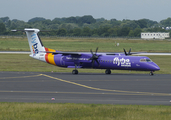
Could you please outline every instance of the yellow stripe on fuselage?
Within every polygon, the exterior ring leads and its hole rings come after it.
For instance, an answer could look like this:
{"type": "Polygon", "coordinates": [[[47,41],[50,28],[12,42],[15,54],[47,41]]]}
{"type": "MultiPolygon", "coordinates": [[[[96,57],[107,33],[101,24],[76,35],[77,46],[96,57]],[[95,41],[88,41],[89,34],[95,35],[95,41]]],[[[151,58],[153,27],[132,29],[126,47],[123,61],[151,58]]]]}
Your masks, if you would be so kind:
{"type": "MultiPolygon", "coordinates": [[[[48,53],[48,60],[50,64],[56,65],[54,59],[54,55],[52,53],[48,53]]],[[[48,48],[49,51],[52,52],[57,52],[55,50],[51,49],[48,48]]]]}

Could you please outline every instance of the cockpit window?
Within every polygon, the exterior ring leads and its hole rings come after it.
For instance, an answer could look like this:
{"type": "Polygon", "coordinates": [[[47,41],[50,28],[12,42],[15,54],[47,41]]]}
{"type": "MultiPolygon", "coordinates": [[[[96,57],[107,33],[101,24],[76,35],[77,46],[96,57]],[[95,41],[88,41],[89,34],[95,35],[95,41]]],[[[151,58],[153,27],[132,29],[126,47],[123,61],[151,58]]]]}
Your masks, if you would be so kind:
{"type": "Polygon", "coordinates": [[[150,59],[140,59],[140,62],[152,62],[152,60],[150,59]]]}
{"type": "Polygon", "coordinates": [[[146,59],[147,62],[152,62],[152,60],[150,59],[146,59]]]}

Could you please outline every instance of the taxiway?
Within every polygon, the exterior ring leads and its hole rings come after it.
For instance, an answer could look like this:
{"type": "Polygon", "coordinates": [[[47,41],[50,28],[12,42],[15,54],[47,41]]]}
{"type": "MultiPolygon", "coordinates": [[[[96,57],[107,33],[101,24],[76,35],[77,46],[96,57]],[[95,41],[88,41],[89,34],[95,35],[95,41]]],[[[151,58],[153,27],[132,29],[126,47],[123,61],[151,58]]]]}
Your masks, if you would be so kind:
{"type": "Polygon", "coordinates": [[[127,104],[150,105],[170,105],[171,93],[170,85],[171,83],[171,75],[161,74],[155,74],[154,76],[150,76],[147,74],[115,74],[114,71],[111,75],[92,73],[80,73],[77,75],[73,75],[70,73],[62,73],[40,72],[42,73],[36,72],[0,72],[0,102],[35,102],[70,103],[82,103],[105,104],[124,104],[129,105],[127,104]]]}

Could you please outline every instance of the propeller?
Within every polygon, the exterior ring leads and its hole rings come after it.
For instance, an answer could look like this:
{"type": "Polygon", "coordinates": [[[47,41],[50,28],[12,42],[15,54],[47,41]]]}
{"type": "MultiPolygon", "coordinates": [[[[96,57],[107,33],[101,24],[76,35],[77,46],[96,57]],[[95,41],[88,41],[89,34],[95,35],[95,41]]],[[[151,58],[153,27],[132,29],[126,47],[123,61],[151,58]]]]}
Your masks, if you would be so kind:
{"type": "Polygon", "coordinates": [[[123,47],[124,52],[126,56],[131,55],[132,55],[131,52],[131,47],[130,49],[128,53],[127,53],[125,49],[123,47]]]}
{"type": "Polygon", "coordinates": [[[88,59],[93,61],[91,62],[92,64],[92,66],[94,66],[94,62],[95,62],[99,65],[97,66],[100,66],[100,62],[99,64],[98,59],[101,55],[96,55],[97,51],[98,51],[98,47],[97,46],[96,51],[95,53],[92,52],[92,48],[90,51],[92,55],[92,57],[88,59]]]}

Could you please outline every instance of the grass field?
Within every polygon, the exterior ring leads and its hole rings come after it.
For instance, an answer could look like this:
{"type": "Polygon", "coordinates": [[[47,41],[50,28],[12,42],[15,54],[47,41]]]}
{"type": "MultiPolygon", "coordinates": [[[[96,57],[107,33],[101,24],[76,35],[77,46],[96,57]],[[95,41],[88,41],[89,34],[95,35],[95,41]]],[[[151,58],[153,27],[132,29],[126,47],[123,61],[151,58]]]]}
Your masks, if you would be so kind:
{"type": "MultiPolygon", "coordinates": [[[[91,50],[89,49],[93,49],[95,52],[96,47],[99,47],[99,52],[123,52],[123,48],[127,49],[128,51],[131,47],[133,52],[171,52],[171,41],[170,39],[164,40],[144,40],[138,39],[140,40],[114,39],[106,39],[84,38],[83,39],[79,38],[58,38],[52,37],[54,38],[46,37],[42,37],[42,41],[45,47],[61,51],[82,51],[87,52],[91,50]],[[116,43],[119,43],[119,46],[115,46],[116,43]]],[[[0,50],[3,51],[30,51],[29,48],[28,42],[26,37],[16,37],[2,38],[1,36],[0,41],[0,50]]]]}
{"type": "MultiPolygon", "coordinates": [[[[54,120],[54,119],[61,120],[115,120],[113,119],[120,120],[169,120],[171,117],[171,106],[152,106],[130,105],[111,105],[89,104],[72,104],[68,103],[64,104],[48,103],[6,103],[0,102],[0,119],[3,120],[45,120],[49,119],[54,120]]],[[[132,52],[171,52],[171,40],[149,40],[151,41],[143,40],[138,40],[100,39],[85,39],[53,38],[43,37],[42,39],[44,46],[62,51],[90,51],[91,48],[95,51],[96,47],[99,47],[99,52],[123,52],[123,48],[127,49],[132,48],[132,52]],[[114,43],[119,43],[120,45],[116,47],[114,43]]],[[[56,72],[71,72],[72,69],[58,67],[30,58],[28,54],[0,54],[0,71],[24,71],[45,72],[49,72],[53,71],[56,72]]],[[[0,37],[0,51],[29,51],[28,40],[24,37],[16,37],[4,38],[0,37]]],[[[147,56],[149,57],[158,64],[161,69],[160,71],[155,72],[155,74],[171,74],[171,56],[147,56]]],[[[79,72],[83,72],[104,73],[104,70],[86,69],[79,69],[79,72]]],[[[149,72],[123,71],[113,70],[112,73],[143,73],[148,74],[149,72]]]]}
{"type": "Polygon", "coordinates": [[[152,106],[132,105],[126,105],[128,106],[122,105],[110,105],[90,104],[72,104],[68,103],[66,104],[46,103],[0,103],[0,119],[3,120],[170,120],[171,116],[171,107],[169,106],[152,106]]]}

